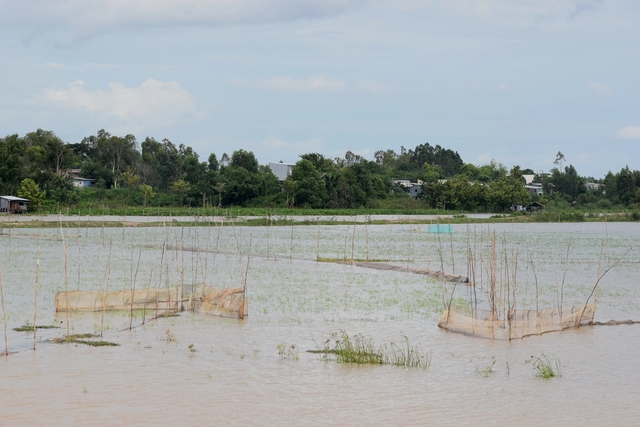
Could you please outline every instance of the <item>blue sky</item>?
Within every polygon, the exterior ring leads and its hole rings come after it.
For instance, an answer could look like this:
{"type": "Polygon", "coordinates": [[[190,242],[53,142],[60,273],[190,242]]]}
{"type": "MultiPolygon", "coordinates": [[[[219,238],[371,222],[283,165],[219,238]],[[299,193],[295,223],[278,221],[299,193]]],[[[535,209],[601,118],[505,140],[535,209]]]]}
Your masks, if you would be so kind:
{"type": "Polygon", "coordinates": [[[193,146],[204,161],[211,151],[220,156],[240,148],[253,151],[262,165],[271,161],[296,162],[300,154],[316,151],[333,158],[351,150],[372,160],[375,150],[409,148],[427,142],[458,151],[464,161],[480,165],[494,159],[510,167],[516,164],[539,171],[551,169],[558,150],[582,174],[598,178],[626,166],[640,170],[640,2],[628,0],[197,0],[31,0],[0,0],[0,134],[22,134],[41,128],[54,131],[66,142],[76,142],[102,128],[116,134],[134,134],[141,142],[147,135],[193,146]]]}

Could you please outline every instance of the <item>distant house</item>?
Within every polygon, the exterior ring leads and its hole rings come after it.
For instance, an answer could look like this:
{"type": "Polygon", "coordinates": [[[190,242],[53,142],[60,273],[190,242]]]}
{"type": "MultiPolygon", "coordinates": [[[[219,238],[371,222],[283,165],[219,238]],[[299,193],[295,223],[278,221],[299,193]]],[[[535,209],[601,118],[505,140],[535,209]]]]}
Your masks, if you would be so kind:
{"type": "Polygon", "coordinates": [[[392,180],[392,183],[397,184],[401,186],[408,192],[410,196],[414,198],[418,198],[422,193],[422,181],[420,180],[416,183],[412,182],[409,180],[401,180],[395,179],[397,180],[392,180]]]}
{"type": "Polygon", "coordinates": [[[9,213],[23,213],[27,212],[30,200],[13,196],[0,196],[0,212],[9,213]]]}
{"type": "Polygon", "coordinates": [[[541,183],[532,183],[524,186],[531,195],[537,195],[539,196],[543,194],[543,190],[542,185],[541,183]]]}
{"type": "Polygon", "coordinates": [[[74,177],[73,179],[73,183],[74,187],[83,188],[93,187],[96,181],[97,180],[93,179],[85,178],[81,177],[74,177]]]}
{"type": "Polygon", "coordinates": [[[81,169],[67,169],[67,176],[72,178],[74,187],[81,188],[86,188],[94,186],[96,179],[84,178],[80,176],[81,169]]]}
{"type": "Polygon", "coordinates": [[[285,181],[287,177],[292,174],[292,170],[295,165],[291,164],[281,163],[283,162],[277,163],[271,163],[270,161],[269,166],[273,174],[281,181],[285,181]]]}
{"type": "Polygon", "coordinates": [[[535,177],[535,175],[533,174],[523,174],[522,176],[525,180],[525,185],[530,185],[532,184],[535,177]]]}
{"type": "Polygon", "coordinates": [[[590,182],[586,183],[585,182],[585,187],[590,190],[595,191],[599,190],[602,184],[590,182]]]}

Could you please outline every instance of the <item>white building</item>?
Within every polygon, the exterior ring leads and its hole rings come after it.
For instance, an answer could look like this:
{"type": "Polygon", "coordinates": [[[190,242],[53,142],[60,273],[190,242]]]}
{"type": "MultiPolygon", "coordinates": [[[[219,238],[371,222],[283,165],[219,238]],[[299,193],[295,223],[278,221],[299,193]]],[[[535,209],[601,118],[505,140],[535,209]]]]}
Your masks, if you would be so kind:
{"type": "Polygon", "coordinates": [[[271,163],[270,161],[269,166],[274,175],[281,181],[287,180],[285,179],[292,174],[293,164],[279,163],[271,163]]]}

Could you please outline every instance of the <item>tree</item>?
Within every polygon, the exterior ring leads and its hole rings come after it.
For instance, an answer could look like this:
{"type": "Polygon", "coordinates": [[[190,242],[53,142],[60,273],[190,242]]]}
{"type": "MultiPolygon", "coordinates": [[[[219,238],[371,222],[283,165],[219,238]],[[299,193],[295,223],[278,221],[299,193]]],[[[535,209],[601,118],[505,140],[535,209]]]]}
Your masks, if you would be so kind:
{"type": "Polygon", "coordinates": [[[180,206],[182,206],[184,195],[188,190],[189,192],[190,187],[189,183],[181,179],[176,181],[171,185],[171,189],[176,192],[179,193],[180,197],[180,206]]]}
{"type": "Polygon", "coordinates": [[[252,152],[240,149],[233,152],[229,166],[233,168],[245,168],[248,172],[257,173],[258,171],[258,162],[252,152]]]}
{"type": "Polygon", "coordinates": [[[217,184],[212,186],[212,189],[218,193],[219,198],[218,207],[220,208],[222,205],[222,194],[223,194],[226,183],[224,182],[220,182],[217,184]]]}
{"type": "Polygon", "coordinates": [[[312,162],[306,159],[302,159],[296,163],[292,170],[292,174],[288,178],[296,182],[295,191],[296,204],[313,208],[319,208],[323,206],[326,194],[325,183],[320,174],[317,170],[312,162]]]}
{"type": "Polygon", "coordinates": [[[565,160],[565,158],[564,154],[559,151],[558,150],[555,161],[553,162],[555,166],[556,165],[560,165],[564,164],[565,160]]]}
{"type": "Polygon", "coordinates": [[[143,196],[143,209],[147,208],[146,207],[147,201],[148,201],[154,198],[156,194],[153,190],[152,187],[146,184],[142,184],[141,186],[140,184],[140,190],[143,196]]]}
{"type": "Polygon", "coordinates": [[[39,187],[31,178],[26,178],[21,182],[20,187],[18,191],[18,197],[24,198],[30,200],[31,205],[34,209],[38,209],[41,205],[44,200],[46,195],[45,191],[40,191],[39,187]]]}

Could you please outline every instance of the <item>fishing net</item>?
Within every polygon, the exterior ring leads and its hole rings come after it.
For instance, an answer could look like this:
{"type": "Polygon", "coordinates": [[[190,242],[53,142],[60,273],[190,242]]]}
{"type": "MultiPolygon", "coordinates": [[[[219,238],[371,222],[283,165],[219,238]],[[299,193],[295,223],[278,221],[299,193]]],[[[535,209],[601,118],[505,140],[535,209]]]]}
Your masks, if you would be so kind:
{"type": "Polygon", "coordinates": [[[592,324],[596,308],[596,301],[589,304],[563,307],[561,312],[558,308],[541,310],[512,310],[505,316],[506,320],[498,318],[495,312],[488,310],[473,309],[468,307],[451,307],[443,312],[438,327],[451,331],[491,339],[514,339],[556,331],[592,324]]]}
{"type": "Polygon", "coordinates": [[[81,291],[57,292],[55,299],[56,312],[71,311],[107,311],[120,310],[125,311],[142,309],[168,311],[178,311],[184,308],[189,310],[211,315],[228,317],[243,318],[248,315],[248,306],[244,291],[242,287],[223,289],[219,289],[205,285],[188,285],[165,288],[146,288],[138,290],[125,290],[112,292],[92,291],[81,291]]]}
{"type": "Polygon", "coordinates": [[[218,289],[206,285],[202,287],[200,298],[193,299],[193,307],[194,311],[206,314],[227,317],[233,317],[244,318],[248,313],[248,308],[247,301],[245,297],[245,293],[242,287],[223,289],[218,289]]]}
{"type": "Polygon", "coordinates": [[[95,291],[80,291],[58,292],[55,299],[56,311],[88,311],[146,309],[173,310],[177,310],[179,302],[183,300],[180,287],[172,287],[170,288],[148,288],[134,291],[128,290],[111,292],[95,291]]]}

